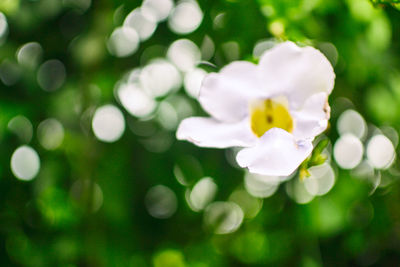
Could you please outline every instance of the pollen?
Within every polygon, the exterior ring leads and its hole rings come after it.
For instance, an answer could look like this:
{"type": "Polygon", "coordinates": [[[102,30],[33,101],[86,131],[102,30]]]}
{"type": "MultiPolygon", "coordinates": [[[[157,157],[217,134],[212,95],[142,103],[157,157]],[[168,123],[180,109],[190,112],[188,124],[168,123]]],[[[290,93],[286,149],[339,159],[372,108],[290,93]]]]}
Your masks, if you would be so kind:
{"type": "Polygon", "coordinates": [[[293,120],[288,110],[287,105],[287,100],[277,99],[265,99],[251,104],[251,110],[250,112],[251,116],[250,120],[252,132],[258,137],[261,137],[264,133],[272,128],[280,128],[289,132],[293,132],[293,120]]]}

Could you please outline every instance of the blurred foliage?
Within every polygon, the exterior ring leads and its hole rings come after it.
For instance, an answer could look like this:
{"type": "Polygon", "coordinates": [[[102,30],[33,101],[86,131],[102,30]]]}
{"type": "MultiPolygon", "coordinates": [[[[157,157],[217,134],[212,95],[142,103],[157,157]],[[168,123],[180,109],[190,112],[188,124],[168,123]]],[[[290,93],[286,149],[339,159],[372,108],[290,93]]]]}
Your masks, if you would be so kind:
{"type": "Polygon", "coordinates": [[[400,1],[396,0],[370,0],[373,2],[371,3],[378,4],[396,4],[400,3],[400,1]]]}
{"type": "MultiPolygon", "coordinates": [[[[338,168],[330,157],[337,183],[326,195],[317,197],[304,205],[288,198],[289,187],[297,185],[299,178],[295,177],[270,197],[264,199],[253,197],[243,190],[243,170],[237,168],[232,161],[234,151],[199,149],[191,144],[175,141],[175,126],[163,117],[171,107],[185,111],[177,114],[176,121],[192,114],[204,114],[197,102],[182,89],[156,99],[157,108],[150,117],[139,119],[130,115],[115,98],[117,85],[131,69],[145,66],[154,58],[165,57],[168,46],[177,39],[187,38],[201,48],[206,36],[214,43],[215,51],[201,67],[207,71],[215,71],[235,59],[254,60],[253,47],[260,41],[291,40],[320,49],[335,67],[336,83],[331,99],[332,118],[326,135],[333,143],[339,136],[335,126],[340,113],[349,108],[358,110],[368,122],[370,137],[374,129],[391,126],[388,136],[398,136],[400,117],[400,17],[398,5],[382,5],[396,1],[373,1],[376,5],[367,0],[279,0],[203,0],[198,2],[204,16],[201,25],[194,31],[183,35],[172,32],[166,21],[160,22],[154,34],[140,45],[135,54],[122,58],[114,57],[107,51],[107,41],[114,29],[120,26],[129,12],[141,5],[141,1],[103,0],[1,0],[0,9],[7,21],[8,28],[0,39],[0,257],[2,266],[191,266],[395,266],[400,264],[400,209],[399,160],[395,160],[392,169],[371,171],[379,177],[379,183],[357,178],[354,172],[338,168]],[[239,229],[227,234],[215,234],[207,227],[207,218],[216,223],[215,229],[225,230],[225,217],[238,215],[228,209],[214,215],[212,210],[193,211],[187,197],[202,177],[212,177],[218,189],[215,194],[216,203],[228,202],[243,210],[244,220],[239,229]],[[122,109],[126,124],[125,132],[118,141],[110,143],[97,140],[92,129],[92,119],[97,107],[110,103],[122,109]],[[10,167],[10,160],[15,150],[26,143],[34,149],[40,157],[40,171],[32,181],[17,180],[10,167]],[[48,142],[47,129],[39,126],[47,118],[55,118],[63,127],[62,143],[56,146],[58,139],[48,142]],[[43,49],[25,62],[18,59],[19,47],[30,42],[36,42],[43,49]],[[53,76],[41,79],[42,62],[57,58],[50,71],[53,76]],[[164,184],[154,196],[148,196],[149,189],[164,184]],[[18,120],[14,127],[9,121],[21,115],[27,119],[18,120]]],[[[332,145],[324,143],[309,167],[321,163],[322,150],[332,152],[332,145]]]]}

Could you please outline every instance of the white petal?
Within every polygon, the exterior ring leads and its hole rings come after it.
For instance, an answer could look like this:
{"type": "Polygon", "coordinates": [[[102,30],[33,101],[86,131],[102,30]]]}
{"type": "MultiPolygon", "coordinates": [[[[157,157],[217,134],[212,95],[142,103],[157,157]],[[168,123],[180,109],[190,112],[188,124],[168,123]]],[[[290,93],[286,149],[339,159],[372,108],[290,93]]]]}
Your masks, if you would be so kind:
{"type": "Polygon", "coordinates": [[[260,138],[258,143],[253,147],[243,149],[238,153],[236,158],[239,165],[244,168],[247,167],[250,172],[263,175],[280,176],[287,176],[294,172],[299,165],[309,156],[313,149],[311,141],[307,140],[299,142],[296,142],[293,136],[284,130],[277,128],[273,128],[268,131],[260,138]]]}
{"type": "Polygon", "coordinates": [[[226,148],[236,146],[245,147],[253,145],[257,142],[257,138],[251,131],[247,120],[243,120],[242,122],[234,123],[222,123],[212,118],[192,117],[182,121],[177,131],[177,139],[190,141],[198,146],[203,147],[226,148]]]}
{"type": "Polygon", "coordinates": [[[264,98],[267,96],[266,92],[261,90],[259,73],[257,66],[252,63],[243,61],[238,61],[230,64],[225,67],[218,73],[211,73],[204,78],[202,86],[200,90],[199,101],[204,109],[215,118],[221,121],[230,122],[236,122],[245,118],[248,114],[249,110],[248,103],[250,99],[264,98]]]}
{"type": "Polygon", "coordinates": [[[328,124],[328,120],[330,116],[330,108],[327,101],[328,95],[322,92],[322,93],[315,94],[308,98],[305,102],[302,108],[297,111],[291,111],[291,115],[293,116],[295,123],[295,127],[293,133],[296,140],[308,139],[312,139],[321,133],[326,129],[328,124]]]}
{"type": "Polygon", "coordinates": [[[292,108],[299,108],[308,97],[319,92],[324,92],[330,94],[334,86],[335,75],[332,66],[326,57],[317,49],[310,47],[299,47],[291,42],[285,42],[274,47],[264,53],[260,60],[259,67],[263,75],[265,85],[269,91],[287,95],[292,108]]]}

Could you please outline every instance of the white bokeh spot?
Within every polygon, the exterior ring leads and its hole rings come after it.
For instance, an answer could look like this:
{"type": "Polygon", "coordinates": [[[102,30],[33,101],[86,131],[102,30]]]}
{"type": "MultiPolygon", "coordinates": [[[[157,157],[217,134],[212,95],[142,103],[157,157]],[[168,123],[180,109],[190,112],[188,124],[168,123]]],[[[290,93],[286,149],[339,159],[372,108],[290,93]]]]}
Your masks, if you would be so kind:
{"type": "Polygon", "coordinates": [[[121,111],[116,107],[112,105],[106,105],[98,108],[95,112],[92,123],[93,132],[98,139],[104,142],[113,142],[117,141],[121,137],[124,132],[125,128],[125,120],[123,115],[121,111]]]}

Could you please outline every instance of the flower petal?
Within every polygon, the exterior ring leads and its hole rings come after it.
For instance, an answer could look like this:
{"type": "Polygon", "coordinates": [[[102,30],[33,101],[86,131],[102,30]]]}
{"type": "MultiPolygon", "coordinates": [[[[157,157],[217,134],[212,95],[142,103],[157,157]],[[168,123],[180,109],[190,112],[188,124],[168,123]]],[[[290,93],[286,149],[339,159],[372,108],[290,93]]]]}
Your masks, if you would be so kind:
{"type": "Polygon", "coordinates": [[[310,47],[299,47],[295,44],[291,42],[285,42],[274,47],[264,53],[260,60],[259,67],[263,75],[264,83],[268,90],[277,94],[285,94],[289,98],[289,102],[292,108],[297,108],[301,107],[306,99],[310,96],[319,92],[324,92],[330,94],[334,86],[335,75],[332,66],[326,57],[317,49],[310,47]]]}
{"type": "Polygon", "coordinates": [[[315,94],[308,98],[305,102],[303,107],[297,111],[292,111],[291,114],[293,116],[295,123],[295,127],[293,133],[296,140],[308,139],[312,139],[321,133],[326,129],[328,124],[328,120],[330,116],[330,108],[327,101],[328,95],[322,92],[322,93],[315,94]]]}
{"type": "Polygon", "coordinates": [[[243,149],[238,153],[236,158],[239,165],[244,168],[247,167],[250,172],[263,175],[280,176],[287,176],[294,172],[299,165],[309,156],[313,148],[311,141],[307,140],[299,142],[296,142],[293,136],[284,130],[277,128],[272,128],[263,135],[255,146],[243,149]]]}
{"type": "Polygon", "coordinates": [[[241,120],[247,116],[249,111],[248,103],[250,99],[254,99],[262,97],[266,97],[266,92],[261,90],[263,86],[260,86],[260,73],[257,66],[252,63],[244,61],[238,61],[229,64],[218,73],[212,73],[206,76],[203,81],[202,86],[200,90],[199,101],[204,109],[212,116],[218,120],[226,122],[236,122],[241,120]]]}
{"type": "Polygon", "coordinates": [[[198,146],[203,147],[225,148],[237,146],[244,147],[253,145],[257,142],[257,138],[251,131],[247,119],[237,123],[222,123],[212,118],[196,117],[191,117],[182,121],[177,131],[177,139],[190,141],[198,146]]]}

